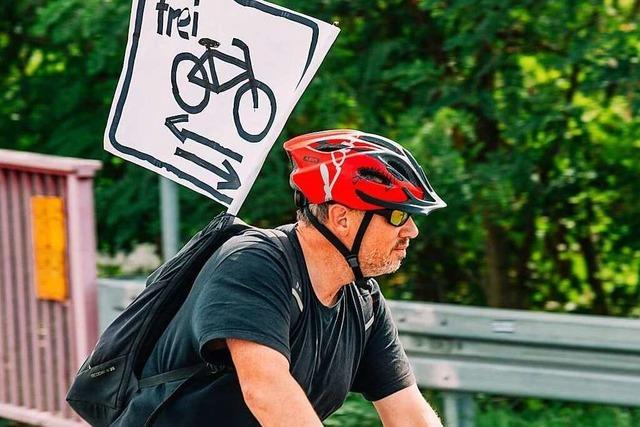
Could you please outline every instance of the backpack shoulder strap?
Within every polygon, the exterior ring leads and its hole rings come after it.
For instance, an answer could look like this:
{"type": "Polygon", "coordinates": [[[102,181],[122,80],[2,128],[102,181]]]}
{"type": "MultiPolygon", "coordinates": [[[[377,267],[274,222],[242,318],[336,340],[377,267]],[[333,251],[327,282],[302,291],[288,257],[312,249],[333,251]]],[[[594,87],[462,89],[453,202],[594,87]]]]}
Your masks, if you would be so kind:
{"type": "Polygon", "coordinates": [[[294,329],[301,314],[304,309],[304,305],[302,297],[302,289],[301,285],[302,279],[302,275],[299,268],[298,255],[289,238],[289,234],[293,229],[293,225],[288,225],[273,229],[266,230],[269,234],[273,236],[277,245],[283,250],[287,260],[287,264],[289,267],[292,298],[291,323],[291,329],[294,329]]]}
{"type": "Polygon", "coordinates": [[[367,340],[370,335],[375,318],[376,308],[379,303],[379,286],[375,280],[376,279],[369,278],[370,283],[367,291],[357,286],[357,290],[360,294],[361,298],[365,301],[362,306],[363,312],[365,335],[367,340]]]}

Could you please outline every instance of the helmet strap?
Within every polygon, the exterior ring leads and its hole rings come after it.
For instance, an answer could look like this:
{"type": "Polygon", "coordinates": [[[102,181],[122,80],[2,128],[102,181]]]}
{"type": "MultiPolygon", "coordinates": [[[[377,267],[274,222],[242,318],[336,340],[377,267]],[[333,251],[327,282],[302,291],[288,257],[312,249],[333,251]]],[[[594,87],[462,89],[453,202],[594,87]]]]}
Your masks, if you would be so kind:
{"type": "Polygon", "coordinates": [[[356,234],[351,250],[350,250],[323,224],[312,214],[307,204],[303,208],[307,217],[308,217],[315,228],[341,253],[354,273],[356,285],[362,288],[369,289],[368,280],[363,276],[358,259],[358,255],[364,235],[373,216],[373,212],[369,211],[365,212],[363,219],[356,234]]]}

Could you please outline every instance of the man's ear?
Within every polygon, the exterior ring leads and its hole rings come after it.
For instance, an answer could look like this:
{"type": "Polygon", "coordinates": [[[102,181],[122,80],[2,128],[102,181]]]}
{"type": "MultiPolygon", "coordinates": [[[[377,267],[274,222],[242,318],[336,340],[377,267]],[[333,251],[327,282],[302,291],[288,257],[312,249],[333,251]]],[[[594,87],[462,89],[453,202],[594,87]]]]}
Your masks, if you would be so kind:
{"type": "Polygon", "coordinates": [[[349,216],[350,209],[340,204],[335,203],[329,205],[328,210],[328,215],[327,224],[336,235],[341,236],[345,236],[349,234],[349,229],[350,223],[353,219],[349,216]]]}

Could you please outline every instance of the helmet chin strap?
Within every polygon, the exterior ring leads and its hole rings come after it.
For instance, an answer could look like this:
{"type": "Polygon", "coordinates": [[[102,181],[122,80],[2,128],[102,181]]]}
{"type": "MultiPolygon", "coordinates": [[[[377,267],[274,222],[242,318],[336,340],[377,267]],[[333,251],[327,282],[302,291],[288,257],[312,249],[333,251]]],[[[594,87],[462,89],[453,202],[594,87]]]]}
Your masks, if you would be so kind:
{"type": "Polygon", "coordinates": [[[373,212],[366,211],[355,237],[351,250],[350,250],[323,224],[314,216],[306,203],[303,208],[307,216],[313,225],[343,256],[354,273],[356,285],[364,289],[369,290],[368,280],[363,276],[358,259],[358,254],[364,235],[373,216],[373,212]]]}

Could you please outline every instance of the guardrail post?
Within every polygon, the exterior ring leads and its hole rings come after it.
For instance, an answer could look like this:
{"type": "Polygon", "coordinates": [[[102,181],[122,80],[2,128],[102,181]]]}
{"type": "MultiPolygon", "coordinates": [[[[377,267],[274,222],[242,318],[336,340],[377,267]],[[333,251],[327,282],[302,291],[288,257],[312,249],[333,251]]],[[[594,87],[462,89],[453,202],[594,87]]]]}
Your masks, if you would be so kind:
{"type": "Polygon", "coordinates": [[[473,399],[473,395],[470,393],[456,392],[443,392],[444,402],[444,415],[445,425],[448,427],[475,427],[475,405],[473,399]]]}

